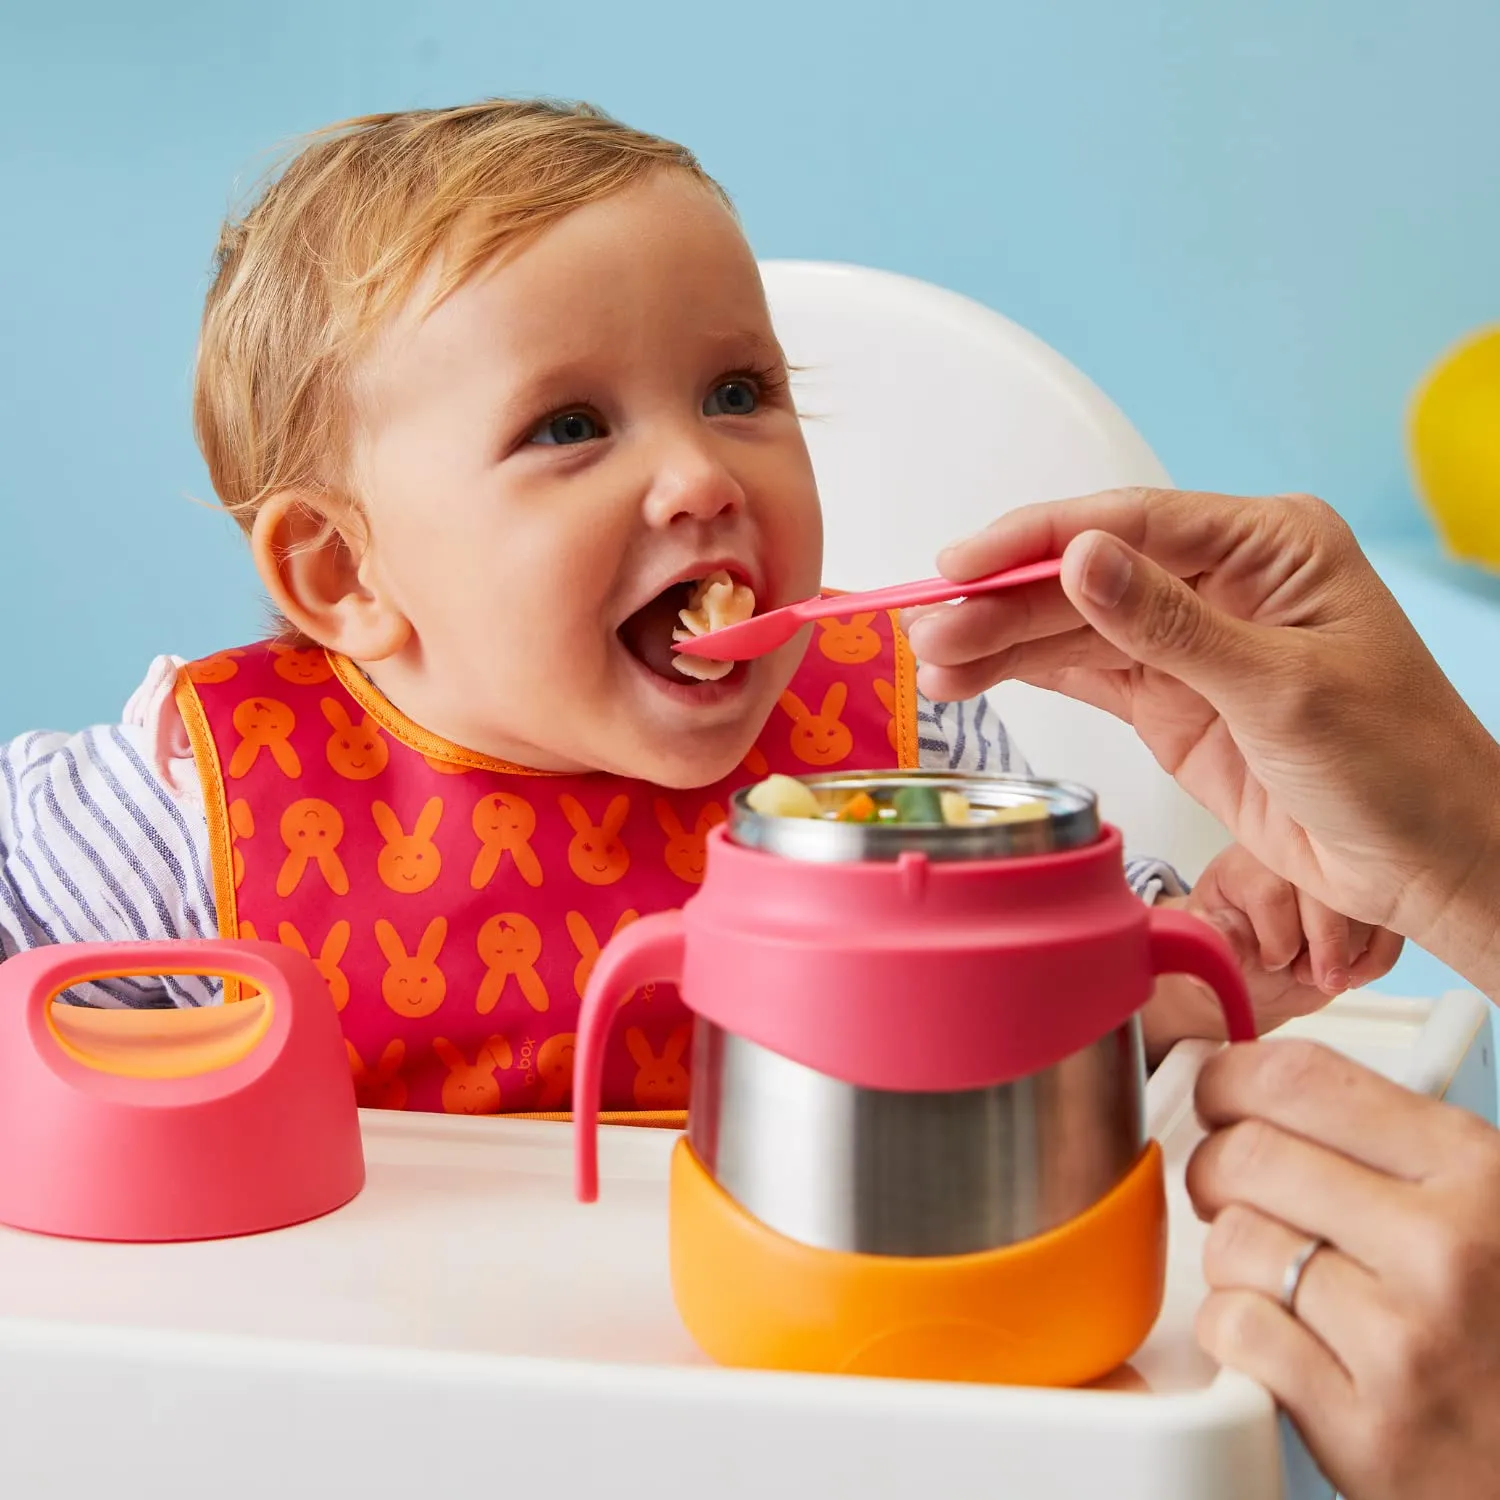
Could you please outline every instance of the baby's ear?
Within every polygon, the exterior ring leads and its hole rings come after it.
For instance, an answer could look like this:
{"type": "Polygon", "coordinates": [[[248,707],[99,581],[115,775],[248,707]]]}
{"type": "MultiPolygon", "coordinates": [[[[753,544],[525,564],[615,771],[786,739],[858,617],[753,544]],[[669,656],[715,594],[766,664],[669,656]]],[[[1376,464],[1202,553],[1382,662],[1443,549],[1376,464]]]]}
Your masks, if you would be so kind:
{"type": "Polygon", "coordinates": [[[359,661],[379,661],[397,653],[411,636],[411,624],[397,605],[375,561],[365,517],[352,499],[325,492],[289,490],[275,492],[262,503],[253,523],[250,540],[255,567],[275,609],[297,631],[315,643],[359,661]]]}

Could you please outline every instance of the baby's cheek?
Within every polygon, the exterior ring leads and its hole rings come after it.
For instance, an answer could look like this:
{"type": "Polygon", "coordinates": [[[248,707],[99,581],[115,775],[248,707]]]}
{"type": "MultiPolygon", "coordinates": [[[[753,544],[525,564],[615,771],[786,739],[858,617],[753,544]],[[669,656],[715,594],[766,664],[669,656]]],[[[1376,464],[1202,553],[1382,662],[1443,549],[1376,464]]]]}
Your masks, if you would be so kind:
{"type": "Polygon", "coordinates": [[[763,702],[760,717],[762,723],[768,718],[782,695],[790,687],[805,654],[805,637],[811,633],[806,629],[786,645],[761,660],[757,665],[757,691],[763,702]]]}

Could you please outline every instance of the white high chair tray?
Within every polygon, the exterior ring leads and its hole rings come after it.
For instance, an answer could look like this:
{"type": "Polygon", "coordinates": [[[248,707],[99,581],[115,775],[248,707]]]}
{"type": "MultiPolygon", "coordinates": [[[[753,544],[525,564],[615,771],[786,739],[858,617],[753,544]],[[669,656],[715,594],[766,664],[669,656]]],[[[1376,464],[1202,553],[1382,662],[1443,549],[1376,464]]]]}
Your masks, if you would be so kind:
{"type": "MultiPolygon", "coordinates": [[[[263,1500],[264,1494],[380,1497],[505,1491],[570,1496],[712,1493],[717,1499],[1009,1495],[1034,1500],[1271,1500],[1283,1494],[1277,1420],[1267,1395],[1243,1378],[1217,1371],[1192,1343],[1202,1233],[1182,1194],[1182,1166],[1197,1138],[1190,1087],[1207,1047],[1182,1046],[1150,1080],[1149,1123],[1167,1152],[1172,1247],[1166,1308],[1152,1338],[1133,1362],[1136,1390],[1047,1391],[736,1372],[711,1368],[693,1347],[673,1312],[667,1271],[666,1132],[607,1130],[601,1143],[601,1203],[589,1209],[571,1200],[571,1132],[545,1123],[376,1113],[364,1116],[369,1185],[344,1211],[290,1230],[231,1241],[171,1246],[107,1246],[0,1231],[0,1494],[32,1497],[100,1492],[156,1500],[263,1500]]],[[[1475,1051],[1486,1013],[1476,996],[1340,1004],[1306,1027],[1417,1086],[1439,1094],[1475,1051]]]]}

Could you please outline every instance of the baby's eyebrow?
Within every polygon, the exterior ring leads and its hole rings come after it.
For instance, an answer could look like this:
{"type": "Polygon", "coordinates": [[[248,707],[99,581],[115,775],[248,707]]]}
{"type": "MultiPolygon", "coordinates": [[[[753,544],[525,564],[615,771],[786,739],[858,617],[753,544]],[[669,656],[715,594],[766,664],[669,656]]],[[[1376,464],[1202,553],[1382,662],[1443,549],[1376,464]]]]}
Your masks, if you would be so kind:
{"type": "Polygon", "coordinates": [[[732,362],[743,359],[759,364],[781,365],[785,359],[784,353],[776,341],[755,330],[742,330],[708,334],[706,341],[732,362]]]}

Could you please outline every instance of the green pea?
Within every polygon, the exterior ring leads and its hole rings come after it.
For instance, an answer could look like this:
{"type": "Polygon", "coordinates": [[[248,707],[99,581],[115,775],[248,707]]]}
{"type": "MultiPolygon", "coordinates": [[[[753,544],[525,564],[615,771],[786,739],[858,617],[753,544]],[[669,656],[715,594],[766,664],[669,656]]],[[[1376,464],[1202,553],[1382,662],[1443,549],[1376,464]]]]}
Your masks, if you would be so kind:
{"type": "Polygon", "coordinates": [[[935,789],[925,786],[907,786],[899,789],[893,799],[898,822],[905,824],[942,825],[944,821],[939,794],[935,789]]]}

